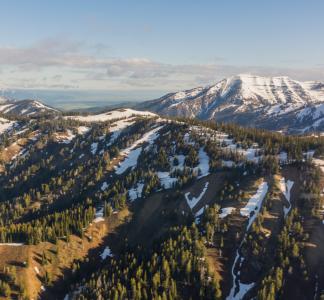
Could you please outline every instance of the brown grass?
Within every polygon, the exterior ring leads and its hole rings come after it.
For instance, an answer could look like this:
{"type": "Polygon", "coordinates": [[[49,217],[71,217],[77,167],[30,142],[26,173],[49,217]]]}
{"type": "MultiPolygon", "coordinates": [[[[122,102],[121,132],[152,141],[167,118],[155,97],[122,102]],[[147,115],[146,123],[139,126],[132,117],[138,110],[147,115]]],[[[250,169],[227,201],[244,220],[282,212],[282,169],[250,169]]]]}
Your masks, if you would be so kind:
{"type": "Polygon", "coordinates": [[[43,277],[46,271],[50,272],[53,281],[57,280],[62,274],[62,270],[71,268],[72,264],[75,259],[84,259],[90,250],[96,248],[101,245],[108,234],[113,232],[118,225],[121,224],[128,215],[128,210],[126,209],[116,214],[114,214],[107,220],[91,224],[85,233],[85,237],[81,239],[80,237],[72,235],[69,242],[60,239],[56,245],[48,242],[43,242],[37,245],[11,246],[0,246],[0,271],[7,267],[15,268],[17,275],[17,281],[20,286],[24,286],[29,297],[33,299],[37,299],[41,289],[43,277]],[[41,265],[41,258],[44,252],[48,260],[46,265],[41,265]],[[39,274],[36,273],[35,267],[39,269],[39,274]],[[28,260],[28,267],[23,266],[28,260]],[[58,249],[58,255],[56,253],[58,249]]]}
{"type": "Polygon", "coordinates": [[[208,248],[206,254],[206,261],[208,264],[210,272],[213,274],[216,281],[221,281],[223,278],[222,274],[223,272],[223,265],[220,260],[218,252],[219,251],[215,248],[208,248]]]}

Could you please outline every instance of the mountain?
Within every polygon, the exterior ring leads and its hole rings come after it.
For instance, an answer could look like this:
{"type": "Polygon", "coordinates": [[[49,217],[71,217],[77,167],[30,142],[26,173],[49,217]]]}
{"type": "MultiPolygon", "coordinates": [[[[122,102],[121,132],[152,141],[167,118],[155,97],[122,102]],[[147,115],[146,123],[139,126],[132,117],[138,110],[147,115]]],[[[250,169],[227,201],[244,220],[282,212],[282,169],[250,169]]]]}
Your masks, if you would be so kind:
{"type": "Polygon", "coordinates": [[[220,122],[235,122],[242,125],[284,131],[291,133],[302,133],[310,131],[319,131],[324,130],[324,83],[316,82],[301,82],[285,77],[264,77],[242,74],[218,81],[215,85],[204,87],[199,87],[184,91],[174,93],[170,93],[160,98],[142,103],[137,106],[138,109],[146,109],[163,115],[176,116],[182,116],[204,120],[216,120],[220,122]]]}
{"type": "Polygon", "coordinates": [[[3,101],[0,101],[0,113],[4,115],[8,115],[29,116],[33,116],[51,114],[51,115],[56,114],[60,114],[60,111],[48,106],[37,100],[20,100],[15,101],[3,99],[3,101]]]}
{"type": "Polygon", "coordinates": [[[134,117],[158,117],[158,115],[148,111],[139,111],[129,108],[120,108],[115,110],[111,110],[97,114],[80,115],[70,116],[66,116],[63,118],[68,119],[72,119],[84,122],[101,122],[110,121],[118,119],[124,119],[124,118],[128,119],[134,117]]]}
{"type": "Polygon", "coordinates": [[[0,297],[8,299],[207,299],[213,300],[228,299],[319,299],[324,290],[324,253],[323,196],[324,138],[315,136],[294,136],[243,127],[189,119],[178,121],[149,112],[123,108],[97,114],[79,115],[58,115],[54,118],[16,118],[12,115],[0,119],[0,266],[0,297]]]}

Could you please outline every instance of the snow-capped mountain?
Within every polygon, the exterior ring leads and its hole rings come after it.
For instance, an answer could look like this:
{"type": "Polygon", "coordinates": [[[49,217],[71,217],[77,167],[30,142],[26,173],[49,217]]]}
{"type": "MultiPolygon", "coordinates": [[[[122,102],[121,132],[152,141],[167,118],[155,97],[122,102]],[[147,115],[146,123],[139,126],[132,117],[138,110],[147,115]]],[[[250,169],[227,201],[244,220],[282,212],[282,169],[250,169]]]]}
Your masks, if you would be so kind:
{"type": "Polygon", "coordinates": [[[145,102],[139,105],[138,108],[150,110],[161,114],[175,116],[183,116],[208,120],[214,120],[228,122],[235,122],[247,126],[255,126],[275,130],[281,130],[300,133],[304,132],[324,129],[324,83],[316,82],[302,82],[294,80],[284,76],[280,77],[265,77],[243,74],[224,79],[213,85],[205,87],[199,87],[189,90],[174,93],[170,93],[158,99],[145,102]]]}
{"type": "Polygon", "coordinates": [[[9,115],[30,116],[34,116],[42,114],[55,114],[60,113],[59,111],[51,107],[44,104],[37,100],[29,100],[11,101],[7,100],[9,101],[4,101],[0,102],[0,113],[4,115],[9,115]]]}

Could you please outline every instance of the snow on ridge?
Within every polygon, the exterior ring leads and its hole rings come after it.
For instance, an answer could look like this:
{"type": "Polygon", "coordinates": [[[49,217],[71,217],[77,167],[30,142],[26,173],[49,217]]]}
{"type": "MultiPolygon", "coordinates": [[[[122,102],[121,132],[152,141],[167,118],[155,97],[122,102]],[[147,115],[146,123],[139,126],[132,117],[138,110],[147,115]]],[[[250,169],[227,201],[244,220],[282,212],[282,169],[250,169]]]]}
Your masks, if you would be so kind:
{"type": "Polygon", "coordinates": [[[133,168],[137,165],[137,161],[140,154],[142,150],[142,147],[139,147],[134,150],[130,151],[128,155],[119,165],[116,169],[116,174],[120,175],[124,173],[127,169],[131,167],[133,168]]]}
{"type": "Polygon", "coordinates": [[[58,143],[68,144],[75,138],[75,134],[73,134],[73,133],[69,128],[68,130],[67,128],[66,133],[60,134],[62,133],[54,133],[54,135],[58,143]]]}
{"type": "Polygon", "coordinates": [[[23,100],[19,101],[15,101],[7,102],[3,104],[0,104],[0,112],[7,114],[15,110],[17,110],[20,115],[23,115],[28,116],[36,114],[37,112],[41,112],[50,111],[58,112],[58,110],[44,104],[37,100],[23,100]]]}
{"type": "MultiPolygon", "coordinates": [[[[297,81],[286,76],[268,77],[259,76],[248,74],[240,74],[235,76],[229,77],[217,82],[213,85],[186,90],[168,94],[158,99],[158,110],[167,114],[184,115],[188,117],[196,117],[204,119],[213,119],[219,115],[223,118],[231,118],[221,113],[224,109],[235,107],[234,113],[246,113],[251,112],[251,108],[256,109],[255,114],[264,116],[264,122],[274,116],[282,118],[287,114],[291,117],[298,113],[302,114],[302,110],[306,107],[310,106],[318,105],[324,101],[324,91],[323,84],[319,83],[309,83],[297,81]]],[[[298,117],[292,125],[299,129],[298,117]]],[[[313,113],[315,118],[317,114],[323,113],[322,109],[317,108],[318,112],[313,113]]]]}
{"type": "Polygon", "coordinates": [[[308,92],[311,96],[312,98],[317,99],[321,102],[323,102],[324,100],[324,89],[322,88],[315,88],[319,86],[319,85],[322,86],[322,84],[321,82],[311,81],[305,81],[307,82],[302,82],[300,83],[308,92]]]}
{"type": "Polygon", "coordinates": [[[267,100],[271,104],[282,104],[290,102],[295,103],[305,103],[309,101],[313,102],[317,102],[322,99],[317,98],[318,94],[312,93],[309,87],[305,83],[301,82],[291,79],[287,76],[269,77],[258,76],[249,74],[239,74],[241,75],[234,76],[228,79],[232,82],[239,81],[241,84],[241,91],[243,98],[252,98],[256,99],[256,98],[260,97],[267,100]]]}
{"type": "Polygon", "coordinates": [[[90,128],[85,126],[79,126],[77,129],[78,134],[81,135],[85,134],[90,131],[90,128]]]}
{"type": "Polygon", "coordinates": [[[11,121],[4,118],[0,117],[0,134],[4,133],[9,130],[13,128],[14,127],[16,123],[15,121],[11,121]]]}
{"type": "Polygon", "coordinates": [[[173,99],[176,100],[181,100],[183,99],[197,96],[203,89],[202,87],[198,87],[190,90],[176,92],[173,96],[173,99]]]}
{"type": "Polygon", "coordinates": [[[154,117],[158,116],[157,115],[153,113],[146,111],[140,111],[128,108],[124,108],[126,109],[121,109],[109,111],[105,113],[98,114],[85,116],[69,116],[63,117],[67,119],[72,119],[84,122],[102,122],[120,119],[125,118],[129,118],[133,116],[154,117]]]}
{"type": "Polygon", "coordinates": [[[127,157],[119,164],[120,165],[115,167],[116,173],[117,174],[119,175],[125,172],[128,168],[133,167],[131,168],[136,167],[138,158],[142,150],[142,147],[136,148],[136,147],[145,142],[149,142],[149,146],[153,144],[155,140],[159,136],[158,131],[164,127],[164,125],[157,127],[144,134],[143,137],[136,141],[129,147],[125,149],[121,152],[121,155],[127,157]]]}
{"type": "Polygon", "coordinates": [[[177,101],[170,105],[176,105],[183,102],[189,98],[198,97],[201,92],[205,92],[208,95],[220,94],[221,97],[224,98],[234,91],[237,93],[237,97],[249,101],[262,99],[267,101],[269,105],[292,103],[304,103],[309,102],[314,103],[324,101],[324,93],[323,89],[317,89],[313,87],[317,85],[313,82],[301,82],[285,76],[266,77],[249,74],[240,74],[220,80],[213,85],[205,87],[199,87],[174,93],[169,96],[171,100],[177,101]]]}
{"type": "Polygon", "coordinates": [[[51,110],[57,112],[58,112],[58,110],[49,106],[48,106],[37,100],[32,100],[31,105],[32,107],[41,108],[42,111],[47,110],[51,110]]]}
{"type": "Polygon", "coordinates": [[[12,109],[10,108],[14,105],[11,103],[9,104],[1,104],[0,107],[0,112],[5,113],[6,113],[12,109]]]}
{"type": "Polygon", "coordinates": [[[159,135],[156,133],[165,126],[164,125],[157,127],[145,133],[141,138],[137,140],[129,147],[125,149],[121,152],[122,155],[126,155],[130,153],[130,151],[137,147],[139,145],[145,142],[147,142],[150,144],[152,144],[159,135]]]}
{"type": "Polygon", "coordinates": [[[108,146],[110,145],[119,137],[123,130],[132,125],[136,122],[135,121],[131,119],[122,119],[111,124],[110,128],[109,126],[109,130],[112,134],[112,135],[108,144],[108,146]]]}

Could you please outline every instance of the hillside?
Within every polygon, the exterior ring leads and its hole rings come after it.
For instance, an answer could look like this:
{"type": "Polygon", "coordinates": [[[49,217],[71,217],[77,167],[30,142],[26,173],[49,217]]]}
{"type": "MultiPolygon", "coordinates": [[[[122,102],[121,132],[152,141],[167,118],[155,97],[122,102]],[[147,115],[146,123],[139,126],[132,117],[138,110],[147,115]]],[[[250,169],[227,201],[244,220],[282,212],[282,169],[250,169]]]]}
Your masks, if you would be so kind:
{"type": "Polygon", "coordinates": [[[0,296],[9,298],[72,299],[190,299],[319,299],[324,290],[324,254],[323,195],[324,138],[313,136],[287,136],[277,133],[231,125],[185,119],[169,119],[152,113],[127,109],[121,109],[94,115],[59,115],[55,118],[35,118],[0,119],[3,128],[0,134],[0,296]]]}
{"type": "Polygon", "coordinates": [[[241,125],[253,127],[258,127],[267,129],[292,133],[303,133],[313,131],[320,131],[324,129],[324,125],[323,118],[324,84],[319,82],[301,82],[285,77],[263,77],[243,74],[224,79],[214,85],[203,87],[199,87],[184,91],[168,94],[158,99],[139,104],[136,108],[148,110],[164,115],[173,116],[179,116],[193,118],[198,118],[202,120],[215,120],[219,122],[234,122],[241,125]]]}
{"type": "Polygon", "coordinates": [[[0,101],[0,114],[7,115],[33,117],[39,115],[53,115],[60,114],[60,112],[52,107],[48,106],[37,100],[21,100],[17,101],[5,100],[4,101],[0,101]]]}

